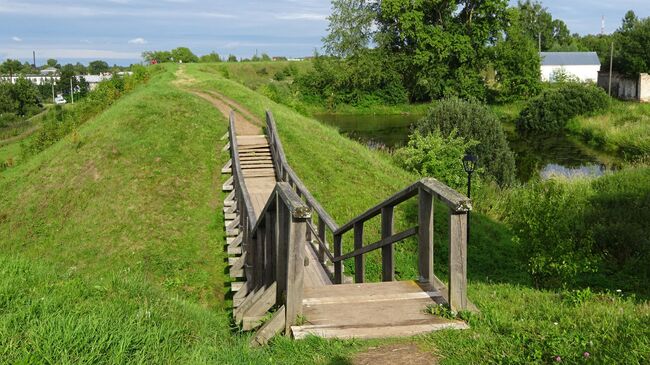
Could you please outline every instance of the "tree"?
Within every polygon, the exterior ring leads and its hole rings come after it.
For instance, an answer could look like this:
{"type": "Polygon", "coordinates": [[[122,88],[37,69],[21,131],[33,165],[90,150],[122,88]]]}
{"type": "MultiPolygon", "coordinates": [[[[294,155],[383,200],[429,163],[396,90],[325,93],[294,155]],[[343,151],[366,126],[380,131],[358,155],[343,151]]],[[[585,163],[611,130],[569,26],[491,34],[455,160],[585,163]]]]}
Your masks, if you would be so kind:
{"type": "Polygon", "coordinates": [[[46,63],[48,67],[60,68],[59,67],[61,66],[57,63],[59,62],[55,59],[48,59],[46,63]]]}
{"type": "Polygon", "coordinates": [[[16,82],[13,86],[12,90],[12,94],[13,98],[17,103],[17,109],[16,114],[25,116],[28,113],[29,109],[39,104],[38,95],[38,91],[35,85],[30,81],[21,76],[16,82]]]}
{"type": "Polygon", "coordinates": [[[214,52],[212,52],[209,54],[201,56],[199,61],[203,63],[217,63],[222,61],[221,58],[218,53],[214,52]]]}
{"type": "Polygon", "coordinates": [[[198,57],[187,47],[179,47],[171,51],[171,57],[174,62],[191,63],[195,63],[199,61],[198,57]]]}
{"type": "Polygon", "coordinates": [[[495,48],[495,63],[496,77],[499,82],[500,97],[505,100],[509,99],[530,97],[536,95],[539,91],[541,86],[540,81],[540,66],[541,60],[535,44],[523,31],[519,18],[521,13],[517,8],[509,9],[509,17],[510,23],[506,33],[506,39],[499,42],[495,48]]]}
{"type": "Polygon", "coordinates": [[[157,63],[162,63],[171,62],[172,60],[172,56],[171,52],[167,51],[146,51],[142,53],[142,57],[146,62],[151,63],[155,61],[157,63]]]}
{"type": "Polygon", "coordinates": [[[261,57],[261,61],[265,62],[269,62],[273,60],[271,58],[268,54],[264,53],[263,53],[261,57]]]}
{"type": "Polygon", "coordinates": [[[547,51],[556,44],[563,45],[570,41],[570,33],[568,28],[562,20],[554,19],[548,10],[538,1],[527,0],[523,1],[519,0],[517,8],[520,10],[520,20],[522,28],[529,38],[537,44],[541,42],[541,51],[547,51]]]}
{"type": "Polygon", "coordinates": [[[0,82],[0,115],[7,113],[11,113],[11,114],[15,113],[18,108],[18,102],[14,99],[13,95],[13,84],[6,82],[0,82]]]}
{"type": "Polygon", "coordinates": [[[75,70],[73,64],[67,64],[62,67],[60,73],[59,84],[59,88],[63,95],[69,95],[71,92],[71,85],[73,89],[77,84],[75,76],[75,70]]]}
{"type": "Polygon", "coordinates": [[[18,60],[8,59],[1,65],[2,72],[5,73],[9,74],[11,78],[18,72],[19,72],[22,67],[22,63],[18,60]]]}
{"type": "Polygon", "coordinates": [[[227,62],[238,62],[238,60],[236,56],[231,54],[228,57],[227,62]]]}
{"type": "Polygon", "coordinates": [[[650,72],[650,18],[646,18],[642,20],[637,20],[633,12],[628,12],[625,17],[621,28],[617,32],[616,37],[616,55],[614,59],[614,67],[617,71],[622,73],[631,77],[637,77],[639,73],[645,73],[650,72]]]}
{"type": "Polygon", "coordinates": [[[74,65],[74,70],[76,74],[81,75],[87,74],[88,72],[88,68],[84,65],[78,62],[74,65]]]}
{"type": "Polygon", "coordinates": [[[107,62],[99,60],[97,60],[89,63],[89,65],[87,69],[89,73],[90,74],[94,75],[98,75],[102,73],[109,72],[110,68],[107,62]]]}
{"type": "Polygon", "coordinates": [[[363,49],[367,48],[373,38],[373,27],[376,17],[376,11],[372,7],[370,2],[365,0],[332,0],[332,13],[329,17],[328,35],[323,40],[325,50],[328,54],[341,57],[347,57],[358,53],[363,49]]]}

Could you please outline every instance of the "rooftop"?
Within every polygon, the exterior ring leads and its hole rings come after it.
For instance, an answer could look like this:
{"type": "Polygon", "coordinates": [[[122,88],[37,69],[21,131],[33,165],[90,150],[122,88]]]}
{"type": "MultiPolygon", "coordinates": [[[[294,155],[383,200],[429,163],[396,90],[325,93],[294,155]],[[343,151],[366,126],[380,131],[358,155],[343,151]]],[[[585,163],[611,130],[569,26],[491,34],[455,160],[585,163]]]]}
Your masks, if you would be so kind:
{"type": "Polygon", "coordinates": [[[542,60],[542,66],[557,66],[580,65],[589,65],[600,66],[601,64],[596,52],[539,52],[542,60]]]}

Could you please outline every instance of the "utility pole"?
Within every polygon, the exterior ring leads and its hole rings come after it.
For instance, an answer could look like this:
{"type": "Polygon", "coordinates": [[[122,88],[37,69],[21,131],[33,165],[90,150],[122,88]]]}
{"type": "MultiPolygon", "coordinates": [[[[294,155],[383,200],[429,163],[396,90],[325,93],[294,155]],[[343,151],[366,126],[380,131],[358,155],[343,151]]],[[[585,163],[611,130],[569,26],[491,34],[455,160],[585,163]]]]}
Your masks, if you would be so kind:
{"type": "Polygon", "coordinates": [[[538,46],[540,54],[542,52],[541,39],[541,33],[542,32],[538,33],[538,46]]]}
{"type": "Polygon", "coordinates": [[[609,80],[608,93],[611,98],[612,79],[613,65],[614,43],[612,40],[611,46],[610,61],[609,76],[609,80]]]}

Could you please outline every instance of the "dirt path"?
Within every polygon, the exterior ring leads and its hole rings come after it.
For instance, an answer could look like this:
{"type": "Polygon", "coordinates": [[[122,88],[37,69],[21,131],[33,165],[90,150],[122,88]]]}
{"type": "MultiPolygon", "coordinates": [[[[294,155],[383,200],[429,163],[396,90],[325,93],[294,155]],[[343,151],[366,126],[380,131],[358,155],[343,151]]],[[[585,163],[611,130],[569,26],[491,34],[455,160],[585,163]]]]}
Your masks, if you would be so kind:
{"type": "Polygon", "coordinates": [[[186,73],[184,67],[180,67],[176,73],[177,78],[174,82],[175,85],[184,90],[202,98],[209,102],[223,114],[228,119],[230,115],[230,112],[234,110],[235,114],[235,126],[238,135],[258,135],[262,134],[262,130],[263,122],[242,106],[234,101],[215,91],[199,91],[192,87],[197,82],[193,78],[186,73]]]}

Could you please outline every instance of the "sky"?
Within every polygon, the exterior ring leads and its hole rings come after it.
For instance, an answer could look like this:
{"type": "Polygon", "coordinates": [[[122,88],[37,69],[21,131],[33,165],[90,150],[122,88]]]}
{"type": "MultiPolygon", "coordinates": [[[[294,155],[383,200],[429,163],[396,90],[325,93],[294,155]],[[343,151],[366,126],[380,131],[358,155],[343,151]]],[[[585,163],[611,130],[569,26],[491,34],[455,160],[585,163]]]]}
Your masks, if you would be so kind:
{"type": "MultiPolygon", "coordinates": [[[[148,50],[166,50],[186,45],[199,55],[215,51],[222,55],[234,54],[239,57],[250,57],[256,53],[267,53],[272,56],[301,57],[308,56],[321,47],[321,39],[326,33],[331,0],[212,0],[0,0],[0,59],[13,58],[31,62],[33,49],[39,65],[49,58],[55,58],[61,63],[85,63],[98,59],[122,65],[140,62],[142,52],[148,50]]],[[[641,17],[650,17],[650,0],[543,0],[543,5],[549,9],[554,17],[565,21],[573,33],[587,34],[600,32],[602,15],[606,17],[606,33],[616,30],[626,11],[632,9],[641,17]]]]}

